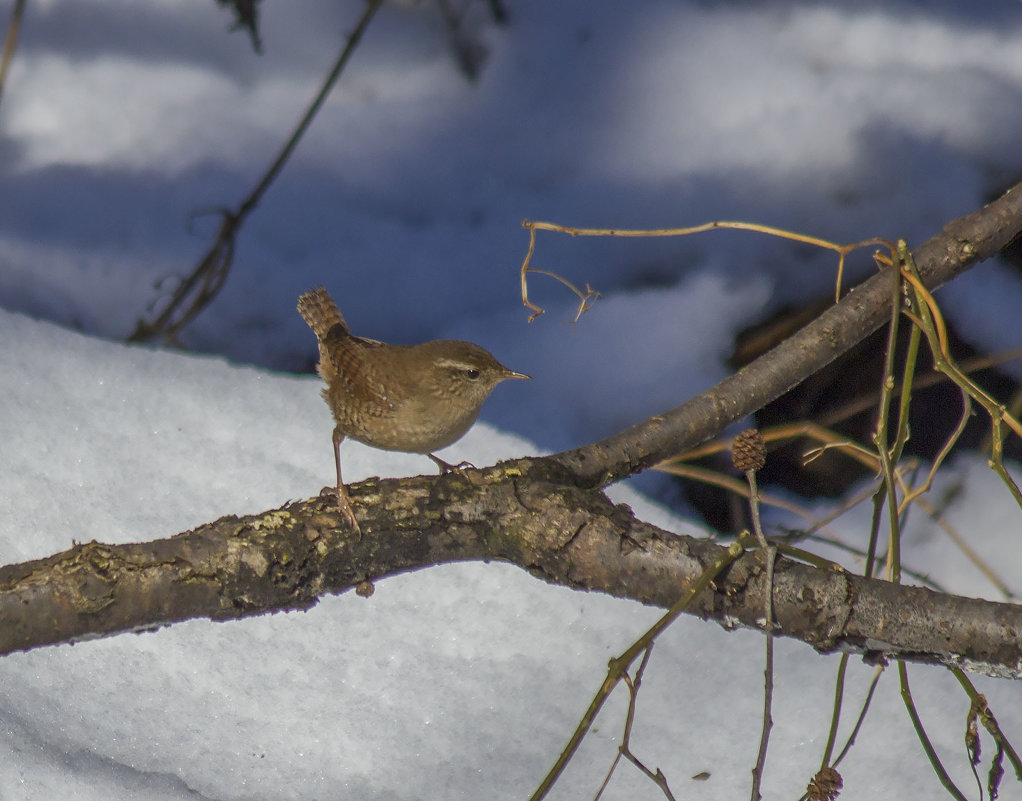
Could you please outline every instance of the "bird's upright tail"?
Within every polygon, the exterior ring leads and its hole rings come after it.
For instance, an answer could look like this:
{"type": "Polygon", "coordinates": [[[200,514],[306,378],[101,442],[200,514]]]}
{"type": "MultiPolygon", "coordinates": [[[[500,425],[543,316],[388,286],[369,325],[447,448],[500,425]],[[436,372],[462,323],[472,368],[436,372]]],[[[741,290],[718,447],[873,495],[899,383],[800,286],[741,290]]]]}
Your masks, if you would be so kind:
{"type": "Polygon", "coordinates": [[[318,339],[322,341],[333,327],[339,324],[347,330],[347,325],[336,303],[324,287],[320,286],[301,295],[298,300],[297,309],[302,317],[312,330],[318,339]]]}

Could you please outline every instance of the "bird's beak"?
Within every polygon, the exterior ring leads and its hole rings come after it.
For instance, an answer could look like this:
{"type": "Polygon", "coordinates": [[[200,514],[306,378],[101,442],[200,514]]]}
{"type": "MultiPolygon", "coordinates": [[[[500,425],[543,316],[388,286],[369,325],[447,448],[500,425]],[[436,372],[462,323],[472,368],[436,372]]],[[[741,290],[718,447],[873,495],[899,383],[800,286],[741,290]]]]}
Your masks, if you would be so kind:
{"type": "Polygon", "coordinates": [[[506,379],[523,379],[530,380],[533,378],[531,376],[521,373],[507,369],[506,369],[504,377],[506,379]]]}

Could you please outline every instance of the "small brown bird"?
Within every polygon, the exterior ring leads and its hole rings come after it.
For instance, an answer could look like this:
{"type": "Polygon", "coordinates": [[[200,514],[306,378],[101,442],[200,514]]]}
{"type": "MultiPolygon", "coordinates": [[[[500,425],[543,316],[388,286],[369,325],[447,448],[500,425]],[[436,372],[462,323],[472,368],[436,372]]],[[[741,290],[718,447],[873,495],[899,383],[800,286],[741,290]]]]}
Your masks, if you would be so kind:
{"type": "Polygon", "coordinates": [[[475,422],[483,403],[498,383],[507,379],[530,379],[527,375],[505,368],[484,348],[466,341],[438,340],[416,345],[392,345],[352,335],[333,299],[322,286],[299,296],[298,311],[317,337],[319,348],[318,372],[328,386],[322,392],[336,422],[333,433],[339,509],[356,531],[360,531],[341,477],[339,447],[346,436],[379,449],[426,454],[445,472],[454,468],[431,453],[459,440],[475,422]]]}

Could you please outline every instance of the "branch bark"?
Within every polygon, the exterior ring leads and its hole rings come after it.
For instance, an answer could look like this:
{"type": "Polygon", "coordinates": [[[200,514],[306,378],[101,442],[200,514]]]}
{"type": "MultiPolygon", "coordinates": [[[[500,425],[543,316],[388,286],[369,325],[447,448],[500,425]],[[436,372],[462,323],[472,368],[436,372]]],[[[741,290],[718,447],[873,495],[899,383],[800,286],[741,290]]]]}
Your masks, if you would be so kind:
{"type": "MultiPolygon", "coordinates": [[[[459,475],[364,481],[352,488],[352,505],[361,512],[362,539],[349,533],[330,494],[245,518],[227,517],[171,538],[121,547],[88,543],[42,560],[0,568],[0,653],[126,631],[138,631],[197,616],[226,619],[311,607],[322,594],[343,592],[374,578],[454,561],[499,560],[516,564],[544,581],[666,607],[715,560],[722,547],[708,540],[676,535],[638,520],[626,505],[613,505],[602,492],[553,482],[542,461],[525,459],[459,475]]],[[[819,651],[852,650],[874,661],[892,658],[959,666],[992,675],[1017,678],[1022,670],[1022,606],[973,600],[807,566],[781,557],[774,567],[774,608],[778,634],[802,639],[819,651]]],[[[758,627],[764,604],[763,560],[753,553],[740,558],[688,611],[724,625],[758,627]]]]}
{"type": "MultiPolygon", "coordinates": [[[[274,611],[310,608],[324,593],[339,593],[379,577],[447,562],[496,559],[513,563],[547,581],[668,607],[715,556],[718,545],[666,532],[636,519],[628,507],[612,505],[600,488],[708,438],[793,385],[876,328],[888,314],[891,273],[874,276],[797,335],[697,399],[601,442],[549,457],[519,460],[461,474],[382,481],[373,479],[348,487],[364,536],[349,536],[330,495],[248,517],[227,517],[168,539],[118,546],[87,543],[45,559],[0,568],[0,653],[161,626],[193,617],[232,619],[274,611]]],[[[959,666],[992,675],[1016,678],[1022,673],[1022,606],[973,600],[812,567],[781,558],[775,566],[774,605],[778,634],[801,638],[819,651],[852,650],[874,660],[893,658],[959,666]]],[[[1002,247],[1022,230],[1022,185],[980,211],[956,221],[914,253],[927,286],[936,286],[1002,247]]],[[[764,607],[764,580],[756,557],[742,557],[689,611],[725,624],[754,626],[764,607]]]]}

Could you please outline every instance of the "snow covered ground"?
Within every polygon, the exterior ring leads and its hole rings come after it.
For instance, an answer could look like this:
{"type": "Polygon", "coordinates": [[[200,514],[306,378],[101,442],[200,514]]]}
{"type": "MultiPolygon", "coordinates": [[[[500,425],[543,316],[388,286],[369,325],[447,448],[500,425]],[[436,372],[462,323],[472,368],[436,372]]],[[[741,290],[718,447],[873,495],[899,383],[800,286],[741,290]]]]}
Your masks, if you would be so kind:
{"type": "MultiPolygon", "coordinates": [[[[250,513],[313,494],[331,478],[330,421],[315,378],[281,374],[310,366],[314,340],[293,309],[297,294],[321,282],[334,293],[356,333],[397,342],[448,336],[476,340],[534,381],[498,387],[483,416],[517,437],[480,425],[447,454],[479,464],[581,444],[676,404],[722,377],[733,332],[774,304],[826,291],[834,265],[831,256],[749,234],[720,232],[681,240],[589,240],[540,234],[536,264],[604,293],[592,312],[571,328],[572,300],[557,284],[536,276],[531,290],[549,313],[529,326],[517,298],[526,217],[583,226],[658,227],[743,218],[849,242],[876,235],[920,241],[1022,175],[1022,6],[1016,3],[837,3],[513,2],[507,27],[494,27],[477,1],[465,26],[490,52],[477,83],[459,74],[433,4],[397,3],[384,8],[291,164],[244,228],[226,289],[184,337],[202,356],[116,344],[208,246],[215,221],[191,213],[238,202],[276,152],[362,9],[361,2],[264,2],[262,57],[212,3],[37,0],[29,8],[0,108],[0,393],[5,400],[0,423],[0,560],[22,562],[90,539],[121,543],[170,535],[226,513],[250,513]]],[[[14,655],[0,659],[0,798],[523,798],[536,786],[602,680],[607,659],[623,650],[659,613],[639,605],[542,585],[515,568],[490,564],[433,569],[380,582],[372,599],[328,598],[309,612],[224,624],[195,621],[160,631],[14,655]]],[[[762,638],[683,619],[658,644],[643,686],[632,747],[665,773],[679,798],[744,798],[759,732],[762,638]]],[[[798,797],[816,766],[826,738],[836,660],[789,642],[779,645],[775,721],[765,797],[798,797]]],[[[847,798],[938,797],[941,791],[906,720],[893,675],[886,675],[865,728],[843,768],[847,798]]],[[[1004,533],[1018,528],[1018,510],[980,458],[959,457],[934,492],[960,491],[951,514],[1017,590],[1022,554],[1004,533]]],[[[984,349],[1019,345],[1022,285],[1004,265],[989,263],[940,294],[946,313],[984,349]]],[[[961,745],[967,705],[945,671],[913,669],[913,689],[930,733],[961,788],[974,788],[961,745]]],[[[963,594],[998,597],[920,516],[909,533],[908,562],[963,594]]],[[[592,797],[615,751],[625,700],[616,696],[553,796],[592,797]]],[[[346,478],[429,472],[427,459],[344,444],[346,478]]],[[[980,680],[1006,732],[1022,741],[1022,692],[1013,684],[980,680]]],[[[623,766],[605,798],[661,798],[655,786],[623,766]]],[[[641,517],[682,532],[693,527],[619,486],[641,517]]],[[[845,539],[861,543],[866,524],[856,513],[837,525],[845,539]]],[[[872,670],[855,662],[850,685],[860,694],[872,670]]],[[[1022,798],[1007,778],[1001,798],[1022,798]]]]}

